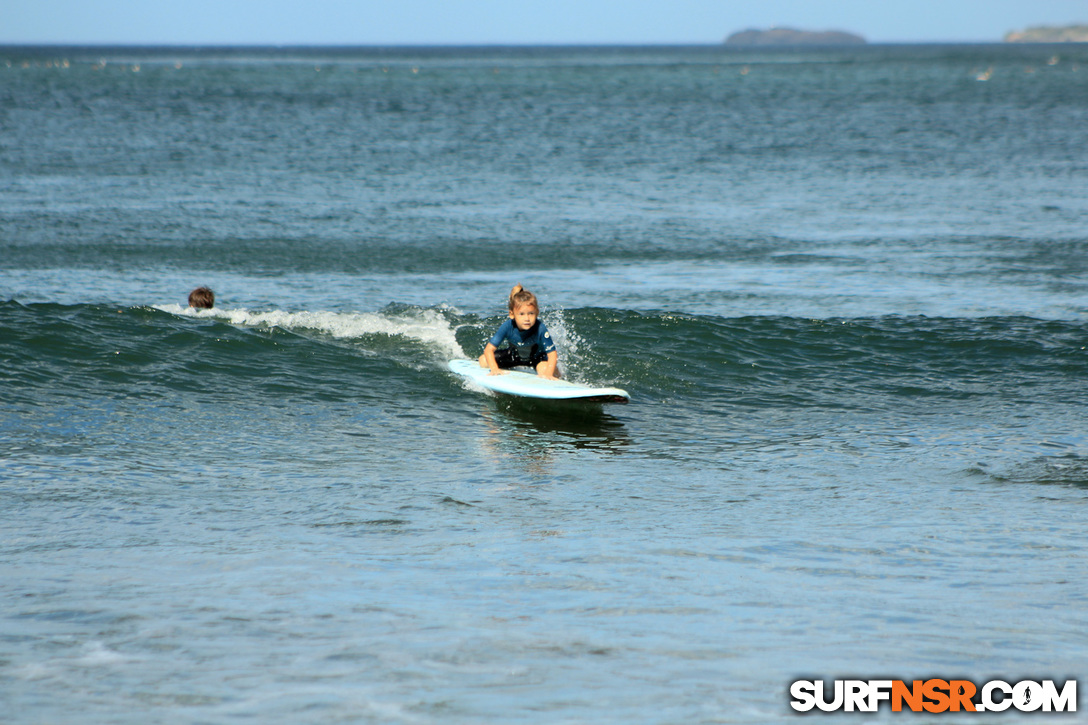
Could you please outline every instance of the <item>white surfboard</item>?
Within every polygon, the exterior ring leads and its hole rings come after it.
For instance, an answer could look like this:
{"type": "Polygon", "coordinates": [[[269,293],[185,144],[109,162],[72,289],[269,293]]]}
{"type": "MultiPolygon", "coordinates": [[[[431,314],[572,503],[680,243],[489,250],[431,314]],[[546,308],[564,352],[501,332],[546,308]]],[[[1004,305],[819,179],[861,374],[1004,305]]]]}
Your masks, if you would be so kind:
{"type": "Polygon", "coordinates": [[[502,375],[490,375],[490,370],[479,365],[478,361],[472,360],[457,359],[449,361],[449,369],[457,374],[470,379],[485,389],[504,394],[537,399],[591,402],[605,402],[628,403],[630,395],[624,390],[612,387],[594,387],[562,380],[551,380],[518,370],[508,370],[502,375]]]}

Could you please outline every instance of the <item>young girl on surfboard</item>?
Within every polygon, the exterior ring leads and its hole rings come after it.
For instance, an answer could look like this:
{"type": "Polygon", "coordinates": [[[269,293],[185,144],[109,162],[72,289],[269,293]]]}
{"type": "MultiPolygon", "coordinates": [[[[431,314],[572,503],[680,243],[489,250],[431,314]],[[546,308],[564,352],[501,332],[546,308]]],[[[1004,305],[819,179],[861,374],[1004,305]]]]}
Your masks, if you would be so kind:
{"type": "Polygon", "coordinates": [[[505,369],[523,366],[535,369],[540,378],[555,379],[559,378],[557,349],[544,323],[538,318],[539,306],[535,295],[518,284],[513,287],[508,300],[509,318],[500,327],[487,344],[479,360],[480,367],[489,367],[491,375],[503,374],[505,369]],[[505,340],[511,344],[507,348],[498,349],[505,340]]]}

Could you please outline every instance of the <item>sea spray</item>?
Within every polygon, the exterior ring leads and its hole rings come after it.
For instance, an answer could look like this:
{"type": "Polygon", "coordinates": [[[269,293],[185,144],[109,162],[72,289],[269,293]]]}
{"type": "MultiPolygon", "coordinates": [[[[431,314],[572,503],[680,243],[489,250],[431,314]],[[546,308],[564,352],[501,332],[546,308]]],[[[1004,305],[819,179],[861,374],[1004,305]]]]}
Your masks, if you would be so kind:
{"type": "Polygon", "coordinates": [[[336,339],[356,340],[375,335],[402,337],[422,342],[441,356],[449,358],[466,356],[463,351],[447,318],[439,310],[406,308],[393,313],[345,313],[325,311],[312,311],[291,312],[281,310],[253,311],[242,308],[201,310],[172,305],[155,306],[162,311],[201,318],[219,319],[234,325],[266,329],[277,328],[292,331],[314,331],[328,335],[336,339]]]}

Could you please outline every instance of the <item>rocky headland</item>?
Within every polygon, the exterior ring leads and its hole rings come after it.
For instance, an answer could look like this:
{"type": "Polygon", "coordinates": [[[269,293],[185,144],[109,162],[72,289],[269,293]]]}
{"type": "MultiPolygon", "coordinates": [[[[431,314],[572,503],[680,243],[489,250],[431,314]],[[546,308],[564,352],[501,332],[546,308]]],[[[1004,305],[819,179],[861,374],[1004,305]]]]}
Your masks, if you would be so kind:
{"type": "Polygon", "coordinates": [[[1011,31],[1004,36],[1005,42],[1037,43],[1078,42],[1088,42],[1088,25],[1072,25],[1068,26],[1037,26],[1018,31],[1011,31]]]}

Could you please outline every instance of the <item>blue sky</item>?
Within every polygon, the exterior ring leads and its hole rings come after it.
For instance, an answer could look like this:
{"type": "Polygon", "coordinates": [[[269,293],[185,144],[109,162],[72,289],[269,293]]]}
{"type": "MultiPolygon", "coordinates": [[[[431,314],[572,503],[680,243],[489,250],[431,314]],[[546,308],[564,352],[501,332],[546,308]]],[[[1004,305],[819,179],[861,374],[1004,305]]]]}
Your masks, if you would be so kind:
{"type": "Polygon", "coordinates": [[[809,30],[844,30],[860,34],[871,42],[1000,41],[1005,32],[1033,25],[1088,23],[1088,0],[463,0],[0,0],[0,43],[175,44],[303,44],[386,45],[423,44],[559,44],[717,43],[734,31],[780,25],[809,30]]]}

